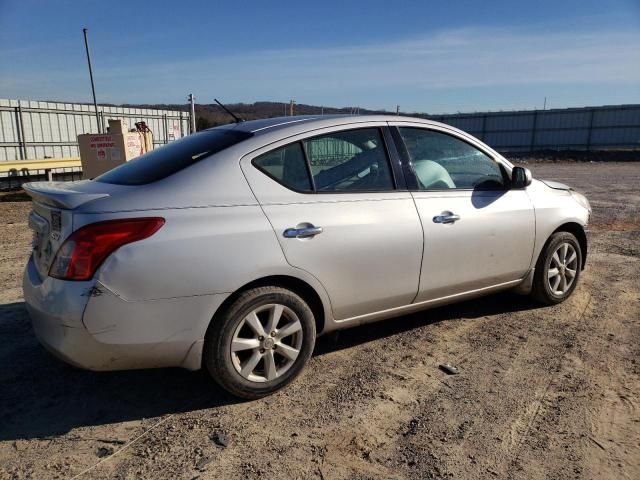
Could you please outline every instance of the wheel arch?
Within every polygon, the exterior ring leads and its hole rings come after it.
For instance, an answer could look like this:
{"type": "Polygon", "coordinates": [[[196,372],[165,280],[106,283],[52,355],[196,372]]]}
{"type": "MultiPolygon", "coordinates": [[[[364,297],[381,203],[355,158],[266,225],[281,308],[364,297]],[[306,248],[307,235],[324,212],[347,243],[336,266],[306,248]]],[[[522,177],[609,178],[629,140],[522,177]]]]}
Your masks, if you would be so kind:
{"type": "MultiPolygon", "coordinates": [[[[320,296],[314,288],[307,282],[299,278],[287,275],[270,275],[252,281],[240,287],[225,299],[213,315],[210,325],[214,323],[219,316],[232,304],[241,293],[254,288],[268,286],[281,287],[292,291],[301,297],[309,306],[313,312],[316,325],[316,332],[319,334],[323,332],[326,320],[325,309],[324,305],[320,296]]],[[[211,328],[207,328],[206,336],[211,328]]]]}
{"type": "Polygon", "coordinates": [[[552,235],[558,232],[567,232],[572,234],[575,236],[579,243],[582,255],[582,260],[581,269],[584,270],[586,263],[588,244],[587,239],[586,232],[583,226],[575,222],[568,222],[561,225],[554,230],[546,241],[545,246],[549,241],[552,235]]]}

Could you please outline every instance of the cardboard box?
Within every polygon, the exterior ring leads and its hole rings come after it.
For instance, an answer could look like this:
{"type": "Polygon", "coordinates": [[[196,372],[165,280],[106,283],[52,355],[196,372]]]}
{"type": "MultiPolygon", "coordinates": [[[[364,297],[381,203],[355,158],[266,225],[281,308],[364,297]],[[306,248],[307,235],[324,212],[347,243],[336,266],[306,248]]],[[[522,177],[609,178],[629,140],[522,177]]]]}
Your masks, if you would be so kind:
{"type": "Polygon", "coordinates": [[[150,133],[132,132],[123,132],[121,133],[93,134],[83,134],[78,136],[80,155],[84,179],[91,179],[146,152],[149,146],[153,144],[150,133]]]}
{"type": "Polygon", "coordinates": [[[122,120],[118,120],[110,119],[108,121],[108,133],[115,134],[125,133],[128,132],[128,127],[126,123],[122,120]]]}

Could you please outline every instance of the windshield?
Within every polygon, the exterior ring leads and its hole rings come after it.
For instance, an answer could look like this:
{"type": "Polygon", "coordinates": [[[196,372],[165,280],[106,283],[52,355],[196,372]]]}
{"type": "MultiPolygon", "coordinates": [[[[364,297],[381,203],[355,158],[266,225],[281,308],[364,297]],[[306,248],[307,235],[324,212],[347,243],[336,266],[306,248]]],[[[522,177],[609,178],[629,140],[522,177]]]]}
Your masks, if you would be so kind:
{"type": "Polygon", "coordinates": [[[212,129],[193,134],[158,148],[117,167],[95,178],[98,182],[121,185],[139,185],[151,183],[165,178],[209,156],[236,144],[252,136],[252,133],[234,130],[212,129]]]}

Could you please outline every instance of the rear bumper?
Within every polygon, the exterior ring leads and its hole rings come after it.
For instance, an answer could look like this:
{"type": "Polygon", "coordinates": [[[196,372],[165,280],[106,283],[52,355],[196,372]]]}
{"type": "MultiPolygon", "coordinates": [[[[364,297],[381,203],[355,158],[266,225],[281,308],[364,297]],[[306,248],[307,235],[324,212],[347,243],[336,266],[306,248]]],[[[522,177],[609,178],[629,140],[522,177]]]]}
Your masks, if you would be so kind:
{"type": "Polygon", "coordinates": [[[79,367],[91,368],[94,363],[94,357],[100,355],[100,348],[96,348],[95,341],[83,326],[82,319],[94,282],[64,282],[48,277],[41,280],[38,274],[34,262],[31,257],[25,269],[23,280],[23,291],[26,307],[32,321],[32,325],[36,336],[42,345],[53,354],[66,362],[79,367]]]}
{"type": "Polygon", "coordinates": [[[214,312],[227,295],[215,295],[144,301],[128,301],[113,293],[98,282],[69,282],[48,277],[41,281],[37,274],[35,266],[30,258],[25,271],[23,281],[24,298],[37,338],[46,349],[62,360],[77,367],[98,371],[166,367],[182,367],[195,370],[200,368],[202,347],[205,332],[214,312]]]}
{"type": "Polygon", "coordinates": [[[32,321],[33,328],[36,336],[42,345],[51,353],[65,362],[77,367],[94,370],[109,370],[108,365],[104,360],[111,352],[98,343],[84,328],[72,327],[59,323],[47,313],[27,302],[26,306],[32,321]]]}

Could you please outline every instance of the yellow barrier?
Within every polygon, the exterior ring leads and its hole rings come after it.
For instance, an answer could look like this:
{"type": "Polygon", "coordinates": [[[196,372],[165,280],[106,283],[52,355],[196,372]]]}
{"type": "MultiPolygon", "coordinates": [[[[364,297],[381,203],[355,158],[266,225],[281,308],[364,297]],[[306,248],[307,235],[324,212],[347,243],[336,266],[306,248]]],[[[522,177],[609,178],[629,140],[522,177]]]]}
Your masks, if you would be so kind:
{"type": "Polygon", "coordinates": [[[8,172],[15,169],[19,171],[23,169],[34,170],[39,170],[74,167],[81,167],[80,157],[69,157],[71,158],[55,159],[48,159],[26,160],[10,161],[6,162],[0,161],[0,172],[8,172]]]}

